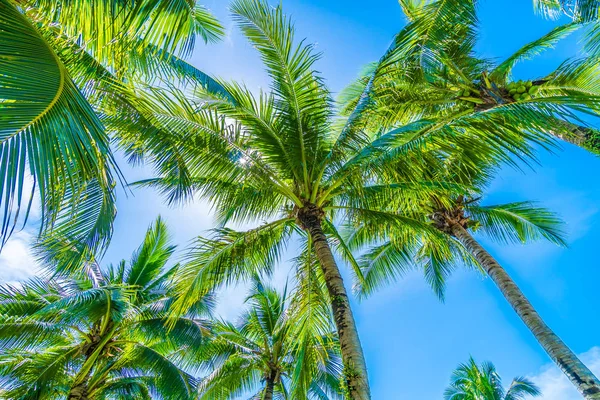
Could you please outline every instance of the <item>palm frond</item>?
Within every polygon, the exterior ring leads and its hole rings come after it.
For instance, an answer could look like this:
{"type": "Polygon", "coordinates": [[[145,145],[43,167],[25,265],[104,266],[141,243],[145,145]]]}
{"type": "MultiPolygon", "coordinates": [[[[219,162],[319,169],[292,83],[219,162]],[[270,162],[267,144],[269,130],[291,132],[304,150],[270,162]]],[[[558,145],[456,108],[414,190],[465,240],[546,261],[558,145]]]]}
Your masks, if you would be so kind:
{"type": "Polygon", "coordinates": [[[557,43],[572,33],[580,29],[582,25],[574,23],[570,23],[556,27],[547,34],[536,40],[525,45],[495,68],[490,74],[490,79],[502,83],[506,80],[515,64],[521,61],[535,57],[545,50],[551,48],[557,43]]]}
{"type": "MultiPolygon", "coordinates": [[[[0,140],[2,144],[2,155],[0,159],[0,199],[3,212],[0,234],[4,243],[17,224],[20,216],[27,220],[33,195],[29,193],[35,188],[43,202],[42,229],[50,228],[65,204],[77,206],[81,200],[77,197],[69,198],[68,194],[79,193],[85,190],[92,179],[105,190],[109,190],[113,184],[110,170],[114,168],[107,137],[100,122],[83,96],[76,87],[59,57],[35,27],[8,0],[2,0],[0,23],[0,57],[3,73],[0,77],[0,140]],[[27,189],[26,180],[29,173],[33,179],[33,184],[27,189]]],[[[104,231],[95,231],[101,236],[109,229],[113,219],[101,221],[105,224],[104,231]]]]}
{"type": "Polygon", "coordinates": [[[479,222],[482,233],[489,235],[492,239],[501,243],[523,243],[534,240],[545,239],[560,246],[566,246],[563,233],[561,229],[561,220],[553,213],[530,202],[516,202],[494,206],[476,206],[467,208],[474,220],[479,222]]]}
{"type": "Polygon", "coordinates": [[[191,305],[195,298],[212,289],[228,282],[251,279],[253,276],[271,272],[274,265],[279,259],[288,239],[292,233],[291,219],[285,218],[261,226],[255,229],[243,232],[238,232],[230,229],[224,228],[214,230],[214,238],[208,239],[200,237],[187,256],[187,261],[181,268],[175,278],[178,298],[174,306],[176,312],[183,313],[191,305]]]}
{"type": "Polygon", "coordinates": [[[143,243],[133,255],[130,262],[130,266],[127,270],[127,274],[124,278],[124,282],[131,286],[143,288],[150,284],[158,278],[163,271],[167,262],[175,250],[175,246],[171,244],[169,233],[166,224],[159,216],[147,231],[143,243]]]}
{"type": "Polygon", "coordinates": [[[294,43],[294,29],[290,20],[284,15],[281,7],[271,8],[267,3],[260,0],[238,0],[231,7],[234,18],[248,39],[258,50],[272,80],[272,87],[277,97],[277,106],[282,116],[281,123],[285,124],[285,129],[281,132],[292,156],[293,168],[301,178],[307,191],[311,191],[309,178],[314,173],[310,169],[318,159],[320,152],[327,143],[323,133],[326,129],[330,115],[330,97],[321,80],[313,69],[313,66],[320,56],[312,51],[314,46],[294,43]]]}

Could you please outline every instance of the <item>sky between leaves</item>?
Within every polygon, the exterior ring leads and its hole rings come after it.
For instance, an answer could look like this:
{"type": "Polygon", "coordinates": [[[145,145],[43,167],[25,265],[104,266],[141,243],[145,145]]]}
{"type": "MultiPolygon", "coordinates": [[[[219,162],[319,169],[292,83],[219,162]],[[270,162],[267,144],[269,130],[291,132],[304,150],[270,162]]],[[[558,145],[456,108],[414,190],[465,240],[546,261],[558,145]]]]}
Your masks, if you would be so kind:
{"type": "MultiPolygon", "coordinates": [[[[367,360],[374,399],[440,399],[454,367],[472,355],[478,361],[489,360],[495,363],[506,385],[516,375],[528,375],[542,388],[544,400],[572,400],[580,398],[566,379],[557,371],[491,282],[472,271],[458,271],[449,281],[445,305],[439,302],[417,272],[359,303],[353,304],[367,360]]],[[[534,200],[559,213],[566,223],[569,249],[561,249],[545,243],[503,247],[483,242],[506,268],[551,327],[571,346],[596,373],[600,374],[600,328],[600,299],[596,290],[600,275],[596,255],[600,232],[600,187],[597,183],[600,160],[580,149],[566,145],[555,154],[540,153],[540,165],[533,170],[517,171],[506,168],[494,182],[486,198],[487,203],[534,200]]],[[[296,21],[297,35],[316,43],[324,55],[317,65],[333,91],[337,92],[353,79],[363,65],[378,58],[405,22],[396,0],[372,0],[368,2],[353,0],[284,0],[284,8],[296,21]]],[[[127,195],[121,190],[118,200],[118,213],[113,241],[104,261],[108,263],[127,258],[139,244],[148,225],[160,214],[165,218],[181,251],[193,237],[213,226],[209,205],[200,201],[177,208],[167,208],[157,194],[145,189],[127,195]]],[[[516,0],[480,0],[480,41],[478,51],[488,57],[501,58],[550,30],[562,21],[546,21],[534,15],[530,1],[516,0]]],[[[190,60],[197,68],[227,79],[243,80],[252,90],[269,87],[257,55],[236,29],[229,17],[226,0],[203,0],[204,4],[216,14],[227,28],[227,38],[217,45],[197,47],[190,60]]],[[[35,231],[25,230],[14,237],[0,255],[0,281],[17,281],[37,273],[34,260],[27,249],[35,231]]],[[[577,52],[577,43],[575,39],[563,42],[556,49],[516,67],[515,79],[523,79],[540,76],[577,52]]],[[[236,318],[245,296],[241,286],[222,291],[217,312],[225,318],[236,318]]],[[[125,177],[131,182],[151,176],[151,167],[130,169],[120,158],[125,177]]],[[[289,268],[284,263],[272,279],[281,287],[286,281],[289,268]]],[[[285,260],[292,257],[295,249],[289,248],[285,260]]]]}

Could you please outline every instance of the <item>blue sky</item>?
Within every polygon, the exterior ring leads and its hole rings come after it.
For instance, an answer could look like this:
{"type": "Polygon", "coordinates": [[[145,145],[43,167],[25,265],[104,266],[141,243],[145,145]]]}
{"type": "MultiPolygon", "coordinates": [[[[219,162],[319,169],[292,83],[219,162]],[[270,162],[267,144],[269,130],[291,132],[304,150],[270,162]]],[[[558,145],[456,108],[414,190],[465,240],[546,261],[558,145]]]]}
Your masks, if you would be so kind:
{"type": "MultiPolygon", "coordinates": [[[[513,376],[528,375],[542,386],[545,400],[570,400],[579,398],[565,380],[549,363],[549,359],[490,281],[472,271],[459,271],[450,279],[445,304],[439,302],[418,273],[410,274],[403,280],[382,290],[366,300],[353,304],[367,360],[374,399],[440,399],[454,367],[471,355],[480,361],[493,361],[507,384],[513,376]]],[[[570,347],[600,374],[600,319],[598,313],[600,302],[596,287],[600,277],[596,253],[600,231],[600,189],[597,184],[600,159],[580,149],[566,145],[555,154],[540,153],[540,166],[524,172],[506,169],[495,180],[485,200],[490,203],[523,200],[536,200],[560,214],[566,223],[570,248],[562,249],[543,243],[520,246],[498,246],[481,240],[505,267],[548,323],[570,347]]],[[[295,18],[298,37],[316,43],[323,56],[317,65],[332,90],[336,93],[355,77],[363,65],[378,58],[404,23],[400,8],[394,0],[352,1],[284,0],[284,9],[295,18]]],[[[167,220],[176,242],[183,247],[194,237],[212,226],[213,222],[208,205],[200,201],[177,208],[167,208],[159,196],[149,190],[136,190],[132,196],[119,193],[119,210],[113,242],[105,258],[106,263],[127,258],[140,242],[147,227],[159,213],[167,220]]],[[[503,58],[527,42],[541,36],[558,23],[534,16],[530,0],[480,1],[480,43],[477,49],[487,57],[503,58]]],[[[222,20],[227,29],[227,39],[216,45],[198,47],[190,60],[196,67],[224,78],[244,81],[251,89],[268,88],[268,82],[256,53],[237,31],[228,15],[226,0],[205,0],[205,4],[222,20]]],[[[34,263],[26,248],[32,233],[25,231],[12,240],[0,257],[0,276],[5,280],[18,280],[35,273],[34,263]]],[[[569,40],[534,60],[518,66],[515,72],[518,79],[541,76],[577,52],[576,41],[569,40]]],[[[232,319],[238,314],[244,294],[241,287],[221,292],[218,313],[232,319]]],[[[127,180],[132,181],[151,176],[151,168],[129,168],[122,163],[127,180]]],[[[284,282],[288,273],[285,263],[273,279],[277,285],[284,282]]]]}

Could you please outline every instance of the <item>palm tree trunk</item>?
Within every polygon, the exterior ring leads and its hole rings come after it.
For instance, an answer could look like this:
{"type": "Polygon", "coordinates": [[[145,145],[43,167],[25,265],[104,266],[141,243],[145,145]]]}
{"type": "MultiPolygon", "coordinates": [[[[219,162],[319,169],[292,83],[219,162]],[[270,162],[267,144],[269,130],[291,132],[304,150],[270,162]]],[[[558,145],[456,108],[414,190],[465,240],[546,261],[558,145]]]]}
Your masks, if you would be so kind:
{"type": "Polygon", "coordinates": [[[569,143],[585,149],[595,154],[600,154],[600,133],[594,129],[563,121],[563,123],[568,133],[564,134],[553,134],[558,138],[569,143]]]}
{"type": "Polygon", "coordinates": [[[266,380],[266,384],[264,392],[264,396],[263,400],[271,400],[273,399],[274,391],[274,378],[270,376],[266,380]]]}
{"type": "Polygon", "coordinates": [[[600,399],[600,381],[577,357],[566,345],[545,323],[515,283],[500,265],[460,224],[453,224],[452,230],[453,235],[464,245],[484,269],[500,290],[504,296],[550,357],[573,383],[586,400],[600,399]]]}
{"type": "Polygon", "coordinates": [[[332,304],[332,308],[340,343],[342,358],[344,365],[344,377],[349,400],[370,400],[370,391],[366,365],[358,333],[343,280],[322,227],[320,217],[314,213],[304,213],[300,219],[304,227],[308,232],[313,243],[316,255],[325,278],[328,291],[332,304]]]}
{"type": "Polygon", "coordinates": [[[77,385],[72,387],[69,392],[68,399],[69,400],[88,400],[88,389],[87,380],[77,385]]]}

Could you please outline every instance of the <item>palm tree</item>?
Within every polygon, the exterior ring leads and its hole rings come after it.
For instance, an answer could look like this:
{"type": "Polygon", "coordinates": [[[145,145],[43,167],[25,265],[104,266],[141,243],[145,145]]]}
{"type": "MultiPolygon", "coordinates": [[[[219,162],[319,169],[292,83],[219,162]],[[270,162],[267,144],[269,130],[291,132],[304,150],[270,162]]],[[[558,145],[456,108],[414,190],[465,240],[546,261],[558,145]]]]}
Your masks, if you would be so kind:
{"type": "MultiPolygon", "coordinates": [[[[408,1],[400,1],[409,22],[397,35],[390,48],[377,63],[370,65],[360,79],[345,90],[340,99],[346,107],[345,113],[352,116],[357,127],[376,129],[403,126],[406,137],[432,141],[440,136],[467,135],[496,130],[498,135],[538,132],[575,144],[596,153],[600,152],[599,132],[589,127],[580,119],[581,113],[597,114],[599,81],[595,69],[595,57],[568,60],[548,75],[525,81],[511,81],[511,71],[517,63],[535,56],[575,31],[585,29],[585,24],[571,23],[557,27],[543,37],[526,45],[500,63],[477,56],[474,49],[477,39],[477,15],[474,1],[408,1]],[[352,112],[358,108],[360,113],[352,112]]],[[[590,50],[595,51],[594,40],[590,40],[590,50]]],[[[533,155],[523,154],[523,159],[533,155]]]]}
{"type": "MultiPolygon", "coordinates": [[[[543,145],[546,138],[537,132],[520,133],[483,131],[461,136],[441,134],[437,141],[405,140],[403,128],[398,128],[377,136],[335,119],[330,93],[313,67],[319,56],[310,45],[294,43],[294,27],[280,7],[273,8],[258,0],[234,1],[232,8],[234,18],[248,39],[258,51],[271,78],[271,91],[255,95],[241,84],[218,82],[226,91],[226,96],[199,88],[192,97],[174,88],[138,87],[132,100],[148,125],[149,156],[159,177],[136,183],[157,188],[173,203],[189,200],[195,193],[211,202],[220,224],[266,222],[246,231],[237,231],[228,227],[216,228],[212,238],[200,238],[177,276],[179,296],[176,306],[183,313],[189,303],[208,289],[272,271],[284,248],[295,237],[306,237],[318,261],[310,266],[319,269],[325,281],[339,335],[346,385],[352,399],[370,398],[365,362],[348,296],[334,252],[348,262],[360,282],[361,271],[336,228],[336,219],[353,213],[376,212],[385,195],[410,203],[439,190],[450,191],[440,182],[422,182],[422,171],[437,168],[449,154],[469,148],[470,154],[490,160],[509,160],[511,154],[532,153],[526,138],[543,145]],[[374,184],[380,174],[388,174],[394,170],[394,183],[374,184]],[[162,142],[155,146],[157,136],[162,142]],[[367,192],[380,196],[365,196],[367,192]]],[[[126,116],[119,128],[126,134],[134,128],[126,116]]]]}
{"type": "Polygon", "coordinates": [[[518,377],[513,379],[509,388],[505,391],[502,385],[501,379],[492,363],[485,362],[479,366],[471,356],[467,363],[459,365],[453,373],[450,385],[446,390],[444,394],[444,400],[517,400],[524,399],[528,397],[536,397],[541,395],[539,389],[530,381],[523,377],[518,377]]]}
{"type": "Polygon", "coordinates": [[[330,399],[338,398],[341,369],[338,344],[332,330],[321,336],[313,338],[309,352],[315,356],[311,359],[305,357],[306,348],[299,346],[296,323],[298,317],[290,306],[286,291],[281,295],[271,288],[264,286],[258,279],[254,284],[247,301],[249,308],[240,318],[239,323],[217,322],[213,329],[214,339],[207,347],[206,354],[213,371],[199,383],[199,399],[233,399],[250,391],[258,391],[252,398],[267,400],[275,398],[330,399]],[[309,388],[305,388],[297,379],[301,371],[311,376],[309,388]]]}
{"type": "Polygon", "coordinates": [[[559,228],[560,222],[553,214],[528,202],[523,202],[486,206],[481,205],[481,191],[494,169],[477,167],[477,173],[469,172],[469,167],[454,163],[448,165],[448,176],[445,182],[472,183],[475,187],[458,196],[441,197],[436,195],[411,207],[397,207],[393,200],[388,202],[388,210],[381,210],[375,218],[367,213],[356,218],[358,229],[353,228],[347,244],[352,248],[360,248],[369,243],[377,243],[362,256],[363,273],[362,292],[368,294],[381,285],[397,278],[411,268],[420,267],[424,272],[424,276],[439,296],[443,298],[446,277],[456,265],[464,264],[480,269],[490,277],[508,302],[552,359],[587,399],[596,399],[600,397],[600,382],[559,337],[549,328],[535,309],[506,271],[473,236],[473,232],[477,231],[502,244],[545,239],[559,245],[565,245],[559,228]]]}
{"type": "Polygon", "coordinates": [[[0,312],[2,316],[0,360],[2,396],[12,399],[47,399],[65,397],[71,400],[114,398],[151,398],[150,393],[166,399],[191,399],[195,389],[195,378],[184,371],[193,361],[207,341],[210,325],[203,317],[209,315],[212,304],[211,295],[199,299],[186,316],[172,318],[168,310],[172,302],[169,280],[177,267],[167,267],[167,263],[174,250],[163,222],[160,218],[148,229],[143,243],[128,262],[124,261],[113,267],[102,269],[95,264],[87,265],[87,275],[59,280],[35,280],[24,283],[21,287],[6,285],[0,289],[0,312]],[[166,320],[170,320],[171,330],[165,327],[166,320]]]}
{"type": "MultiPolygon", "coordinates": [[[[111,154],[109,139],[102,120],[105,114],[125,105],[121,99],[124,83],[152,77],[186,77],[210,85],[211,79],[175,57],[189,54],[198,35],[207,42],[217,40],[223,33],[223,29],[211,14],[201,6],[191,6],[187,0],[138,0],[132,1],[110,0],[92,1],[0,0],[0,139],[0,205],[3,209],[0,230],[0,243],[4,244],[17,225],[27,220],[35,192],[40,196],[42,209],[41,233],[50,232],[75,245],[95,251],[104,250],[110,238],[115,211],[113,187],[117,178],[121,178],[111,154]]],[[[66,260],[65,269],[81,264],[81,260],[66,260]]]]}

